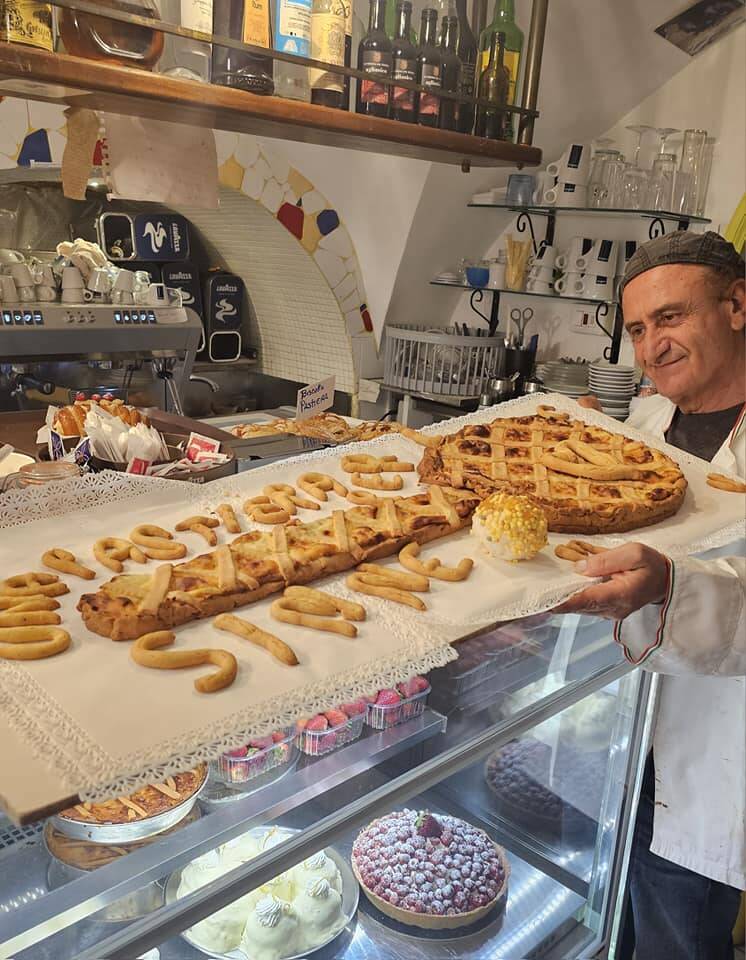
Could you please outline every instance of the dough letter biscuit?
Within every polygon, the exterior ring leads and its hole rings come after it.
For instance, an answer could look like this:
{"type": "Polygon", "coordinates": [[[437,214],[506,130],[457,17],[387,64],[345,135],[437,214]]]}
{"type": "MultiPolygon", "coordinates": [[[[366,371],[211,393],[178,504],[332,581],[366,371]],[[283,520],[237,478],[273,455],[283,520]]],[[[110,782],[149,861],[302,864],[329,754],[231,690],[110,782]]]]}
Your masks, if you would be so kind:
{"type": "Polygon", "coordinates": [[[61,548],[52,548],[44,553],[41,558],[44,565],[55,570],[88,580],[96,578],[96,573],[92,570],[78,563],[74,555],[70,552],[61,548]]]}
{"type": "Polygon", "coordinates": [[[160,649],[174,644],[175,636],[171,631],[156,631],[142,636],[136,640],[131,649],[132,659],[140,665],[155,669],[181,669],[210,663],[219,668],[214,672],[193,682],[197,691],[203,693],[213,693],[231,685],[235,679],[238,665],[235,657],[228,651],[220,649],[202,649],[170,651],[160,649]]]}
{"type": "Polygon", "coordinates": [[[222,614],[215,618],[214,624],[217,629],[230,632],[254,644],[263,648],[279,661],[289,666],[298,665],[298,660],[292,648],[275,636],[262,630],[250,623],[234,615],[228,614],[222,614]]]}

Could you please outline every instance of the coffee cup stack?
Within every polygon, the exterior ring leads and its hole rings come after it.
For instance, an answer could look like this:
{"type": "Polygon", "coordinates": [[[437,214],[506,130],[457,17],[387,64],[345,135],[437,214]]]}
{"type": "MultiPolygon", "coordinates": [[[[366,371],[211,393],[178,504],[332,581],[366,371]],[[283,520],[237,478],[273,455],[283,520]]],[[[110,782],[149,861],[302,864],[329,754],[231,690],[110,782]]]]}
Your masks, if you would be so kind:
{"type": "Polygon", "coordinates": [[[543,203],[548,206],[583,208],[587,206],[587,184],[590,171],[591,149],[589,144],[571,143],[566,149],[558,161],[548,164],[546,172],[548,176],[556,178],[555,184],[544,191],[543,203]]]}
{"type": "Polygon", "coordinates": [[[554,290],[560,295],[565,297],[611,301],[615,298],[619,244],[614,240],[573,237],[566,252],[557,257],[556,265],[565,272],[554,284],[554,290]]]}
{"type": "Polygon", "coordinates": [[[526,288],[527,292],[537,294],[554,295],[554,275],[556,251],[553,245],[542,244],[535,255],[530,259],[526,288]]]}

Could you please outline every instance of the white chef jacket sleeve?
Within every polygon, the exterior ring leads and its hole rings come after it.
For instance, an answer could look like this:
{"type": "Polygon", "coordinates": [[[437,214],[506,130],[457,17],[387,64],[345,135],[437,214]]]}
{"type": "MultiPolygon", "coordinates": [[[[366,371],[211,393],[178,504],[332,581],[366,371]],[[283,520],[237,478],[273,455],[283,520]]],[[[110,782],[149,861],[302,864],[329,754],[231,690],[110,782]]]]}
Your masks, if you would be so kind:
{"type": "Polygon", "coordinates": [[[614,637],[622,646],[628,661],[651,671],[672,675],[705,675],[746,676],[746,557],[727,557],[714,560],[685,559],[669,562],[666,598],[662,604],[650,604],[615,624],[614,637]]]}

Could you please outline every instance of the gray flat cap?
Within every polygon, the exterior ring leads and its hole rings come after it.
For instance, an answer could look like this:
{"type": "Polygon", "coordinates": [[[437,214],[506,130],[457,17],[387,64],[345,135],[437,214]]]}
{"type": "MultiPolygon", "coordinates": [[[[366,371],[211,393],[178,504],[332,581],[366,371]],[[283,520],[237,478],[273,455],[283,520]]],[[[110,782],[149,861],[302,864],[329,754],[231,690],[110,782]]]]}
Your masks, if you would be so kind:
{"type": "Polygon", "coordinates": [[[659,266],[670,264],[692,264],[712,267],[716,269],[743,269],[744,261],[731,243],[714,231],[708,231],[700,234],[679,230],[658,237],[640,246],[629,260],[619,290],[620,299],[627,284],[642,273],[659,266]]]}

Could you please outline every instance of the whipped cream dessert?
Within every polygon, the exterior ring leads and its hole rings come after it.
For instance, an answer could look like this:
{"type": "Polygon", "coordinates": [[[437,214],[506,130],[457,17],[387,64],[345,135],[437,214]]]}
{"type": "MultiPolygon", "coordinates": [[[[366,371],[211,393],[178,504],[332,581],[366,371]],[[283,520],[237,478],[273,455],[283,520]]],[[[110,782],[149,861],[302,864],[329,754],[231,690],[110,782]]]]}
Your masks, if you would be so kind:
{"type": "MultiPolygon", "coordinates": [[[[342,878],[334,860],[320,851],[248,894],[189,928],[189,937],[203,949],[216,953],[227,953],[239,947],[253,960],[278,960],[312,950],[341,931],[347,920],[342,910],[342,878]]],[[[182,898],[285,840],[281,831],[274,829],[263,835],[250,833],[236,838],[196,859],[182,871],[177,896],[182,898]]]]}
{"type": "Polygon", "coordinates": [[[241,943],[241,947],[252,960],[278,960],[309,948],[308,944],[301,945],[300,927],[298,918],[291,903],[281,901],[270,895],[260,899],[246,921],[241,943]]]}

